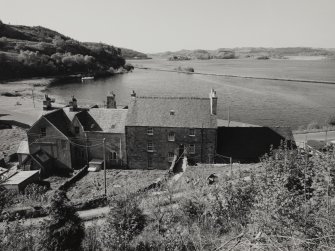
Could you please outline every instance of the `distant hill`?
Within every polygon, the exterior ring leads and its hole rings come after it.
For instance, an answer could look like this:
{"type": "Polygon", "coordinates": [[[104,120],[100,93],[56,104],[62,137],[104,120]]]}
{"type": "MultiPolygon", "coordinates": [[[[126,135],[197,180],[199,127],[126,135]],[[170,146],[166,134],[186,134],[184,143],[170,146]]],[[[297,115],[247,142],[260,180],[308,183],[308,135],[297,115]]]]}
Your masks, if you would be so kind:
{"type": "Polygon", "coordinates": [[[121,48],[122,56],[126,59],[149,59],[148,55],[145,54],[140,52],[129,49],[123,48],[121,48]]]}
{"type": "Polygon", "coordinates": [[[174,52],[169,51],[160,53],[152,54],[148,55],[155,58],[164,58],[175,61],[178,60],[201,59],[211,59],[215,58],[220,59],[248,58],[264,59],[271,58],[283,58],[295,56],[323,56],[327,58],[335,58],[335,50],[333,49],[312,48],[306,47],[299,47],[277,48],[246,47],[244,48],[222,48],[215,50],[182,50],[174,52]]]}
{"type": "Polygon", "coordinates": [[[39,26],[32,27],[20,25],[9,25],[5,24],[0,21],[0,79],[57,75],[76,74],[94,74],[98,75],[119,72],[126,64],[125,58],[148,58],[145,54],[128,49],[120,48],[101,43],[79,42],[55,31],[39,26]]]}

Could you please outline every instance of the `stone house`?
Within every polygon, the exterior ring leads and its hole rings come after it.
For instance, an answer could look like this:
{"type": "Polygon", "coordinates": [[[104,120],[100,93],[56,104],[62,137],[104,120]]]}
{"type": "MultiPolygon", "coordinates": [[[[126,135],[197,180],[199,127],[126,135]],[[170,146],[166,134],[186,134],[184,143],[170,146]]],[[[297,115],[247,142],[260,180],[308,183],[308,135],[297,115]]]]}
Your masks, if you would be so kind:
{"type": "Polygon", "coordinates": [[[24,162],[25,170],[29,170],[40,169],[43,177],[60,170],[71,170],[80,168],[87,164],[93,158],[103,159],[103,139],[105,139],[106,161],[107,167],[117,167],[126,165],[125,123],[127,114],[127,109],[116,109],[115,95],[112,94],[107,96],[107,108],[97,108],[85,109],[77,107],[77,100],[73,97],[69,107],[45,111],[41,116],[27,132],[29,149],[30,154],[29,159],[29,168],[24,162]]]}
{"type": "Polygon", "coordinates": [[[31,169],[41,169],[42,174],[45,175],[49,174],[51,170],[40,163],[42,162],[37,159],[34,159],[34,154],[39,153],[37,156],[47,156],[52,159],[55,165],[62,169],[73,169],[75,164],[75,159],[73,158],[71,153],[73,150],[70,143],[69,138],[73,137],[71,130],[71,122],[65,113],[61,108],[42,115],[32,126],[27,132],[30,156],[32,158],[31,169]]]}
{"type": "Polygon", "coordinates": [[[105,144],[106,164],[108,168],[120,167],[127,164],[126,153],[125,124],[128,109],[93,108],[88,111],[83,111],[77,114],[72,121],[73,133],[75,136],[75,140],[81,145],[95,146],[93,147],[89,147],[87,152],[83,152],[87,149],[82,147],[81,151],[75,153],[77,159],[87,160],[96,159],[103,159],[103,140],[105,140],[105,144]],[[84,155],[84,159],[80,157],[84,155]]]}
{"type": "Polygon", "coordinates": [[[148,169],[168,169],[175,155],[187,154],[189,161],[194,162],[211,163],[214,159],[216,147],[217,117],[216,119],[217,107],[217,97],[215,91],[211,89],[210,98],[180,97],[138,97],[133,93],[127,116],[126,127],[127,160],[129,168],[148,169]]]}

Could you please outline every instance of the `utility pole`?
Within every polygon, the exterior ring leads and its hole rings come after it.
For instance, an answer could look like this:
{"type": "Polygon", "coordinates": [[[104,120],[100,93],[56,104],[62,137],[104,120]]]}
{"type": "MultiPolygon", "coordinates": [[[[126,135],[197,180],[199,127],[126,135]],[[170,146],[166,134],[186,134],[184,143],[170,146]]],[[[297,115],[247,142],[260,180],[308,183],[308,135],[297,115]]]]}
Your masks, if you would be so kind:
{"type": "Polygon", "coordinates": [[[34,109],[35,107],[34,94],[34,87],[32,90],[32,95],[33,103],[34,109]]]}
{"type": "Polygon", "coordinates": [[[89,162],[88,147],[88,140],[87,133],[85,133],[86,143],[86,154],[87,162],[87,166],[89,166],[89,162]]]}
{"type": "Polygon", "coordinates": [[[106,161],[105,146],[105,138],[103,138],[103,151],[104,167],[104,186],[105,196],[107,196],[107,188],[106,173],[106,161]]]}
{"type": "Polygon", "coordinates": [[[123,164],[122,161],[123,158],[122,153],[122,143],[121,138],[120,136],[119,143],[119,156],[121,164],[123,164]]]}

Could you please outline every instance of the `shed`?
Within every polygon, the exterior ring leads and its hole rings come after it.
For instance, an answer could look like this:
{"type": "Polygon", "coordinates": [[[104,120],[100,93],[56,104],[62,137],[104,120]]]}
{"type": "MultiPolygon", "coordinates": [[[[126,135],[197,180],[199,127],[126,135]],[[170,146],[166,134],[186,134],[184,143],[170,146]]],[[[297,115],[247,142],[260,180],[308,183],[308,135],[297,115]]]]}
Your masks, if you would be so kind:
{"type": "Polygon", "coordinates": [[[19,192],[20,192],[24,191],[25,187],[29,184],[39,180],[40,176],[39,175],[39,171],[37,170],[35,171],[21,171],[9,178],[3,183],[1,185],[7,189],[9,190],[13,190],[19,192]]]}

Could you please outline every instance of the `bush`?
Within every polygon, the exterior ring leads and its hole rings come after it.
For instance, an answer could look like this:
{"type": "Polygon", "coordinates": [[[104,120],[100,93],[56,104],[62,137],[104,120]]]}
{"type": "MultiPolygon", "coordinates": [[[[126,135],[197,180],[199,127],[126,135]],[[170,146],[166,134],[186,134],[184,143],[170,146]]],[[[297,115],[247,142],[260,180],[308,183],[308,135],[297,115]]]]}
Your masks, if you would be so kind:
{"type": "Polygon", "coordinates": [[[335,126],[335,115],[332,115],[328,117],[326,121],[326,124],[331,126],[335,126]]]}
{"type": "Polygon", "coordinates": [[[41,237],[40,248],[42,250],[82,250],[82,242],[84,238],[85,234],[84,226],[73,206],[69,205],[67,201],[66,193],[63,191],[56,190],[51,200],[50,219],[44,221],[44,225],[45,225],[42,238],[41,237]]]}
{"type": "Polygon", "coordinates": [[[105,230],[100,234],[104,235],[102,239],[104,246],[110,250],[129,250],[130,246],[130,242],[137,236],[141,233],[146,225],[146,218],[139,206],[141,200],[136,195],[126,194],[112,200],[110,205],[111,209],[107,219],[107,225],[105,230]]]}

